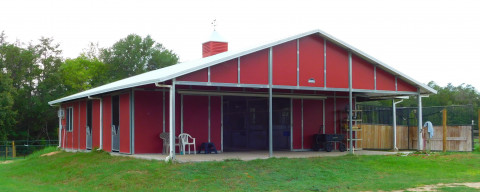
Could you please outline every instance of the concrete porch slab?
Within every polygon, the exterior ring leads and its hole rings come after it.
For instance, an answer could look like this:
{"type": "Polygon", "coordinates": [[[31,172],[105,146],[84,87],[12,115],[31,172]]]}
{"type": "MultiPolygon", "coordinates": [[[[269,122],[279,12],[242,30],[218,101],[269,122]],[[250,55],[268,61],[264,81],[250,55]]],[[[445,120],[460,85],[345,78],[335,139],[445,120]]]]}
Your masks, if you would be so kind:
{"type": "MultiPolygon", "coordinates": [[[[230,159],[234,159],[239,160],[246,161],[258,159],[268,159],[268,151],[249,151],[245,152],[226,152],[215,154],[188,154],[184,155],[176,154],[176,160],[181,163],[192,162],[219,161],[222,161],[230,159]]],[[[342,152],[334,151],[330,152],[320,151],[304,151],[300,152],[284,151],[274,151],[274,157],[281,158],[299,158],[320,157],[341,156],[349,154],[349,152],[342,152]]],[[[157,160],[164,161],[168,155],[160,154],[141,154],[127,155],[115,153],[111,153],[112,155],[121,156],[126,156],[140,159],[153,160],[157,160]]],[[[402,152],[376,151],[364,150],[356,151],[355,152],[356,155],[390,155],[400,153],[411,153],[407,151],[402,152]]]]}

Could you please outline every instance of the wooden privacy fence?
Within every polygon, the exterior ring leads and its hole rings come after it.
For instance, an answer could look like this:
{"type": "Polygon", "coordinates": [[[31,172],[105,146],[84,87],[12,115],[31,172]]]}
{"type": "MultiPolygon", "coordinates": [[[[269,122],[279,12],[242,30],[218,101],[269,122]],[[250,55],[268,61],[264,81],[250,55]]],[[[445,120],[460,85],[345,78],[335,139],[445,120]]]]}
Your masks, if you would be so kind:
{"type": "MultiPolygon", "coordinates": [[[[363,141],[359,143],[363,149],[393,149],[393,126],[389,125],[367,124],[362,124],[361,129],[358,133],[359,138],[363,141]]],[[[468,125],[464,126],[447,126],[447,151],[472,151],[472,126],[468,125]]],[[[397,126],[397,148],[407,150],[417,149],[417,139],[418,141],[417,126],[397,126]]],[[[439,151],[443,149],[443,126],[434,126],[434,137],[430,139],[430,150],[439,151]]],[[[428,145],[424,144],[424,145],[428,150],[428,145]]],[[[426,133],[426,128],[424,128],[424,129],[426,133]]]]}

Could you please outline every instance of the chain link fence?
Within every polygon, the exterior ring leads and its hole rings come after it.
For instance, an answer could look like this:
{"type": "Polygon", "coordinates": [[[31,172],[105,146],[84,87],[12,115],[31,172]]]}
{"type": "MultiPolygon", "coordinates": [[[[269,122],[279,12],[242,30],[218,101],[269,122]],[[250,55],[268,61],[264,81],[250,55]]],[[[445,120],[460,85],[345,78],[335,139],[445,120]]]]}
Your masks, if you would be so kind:
{"type": "Polygon", "coordinates": [[[13,159],[24,158],[28,155],[33,153],[35,151],[51,146],[58,146],[58,140],[16,140],[14,141],[7,141],[1,142],[0,149],[0,159],[3,160],[9,160],[13,159]]]}

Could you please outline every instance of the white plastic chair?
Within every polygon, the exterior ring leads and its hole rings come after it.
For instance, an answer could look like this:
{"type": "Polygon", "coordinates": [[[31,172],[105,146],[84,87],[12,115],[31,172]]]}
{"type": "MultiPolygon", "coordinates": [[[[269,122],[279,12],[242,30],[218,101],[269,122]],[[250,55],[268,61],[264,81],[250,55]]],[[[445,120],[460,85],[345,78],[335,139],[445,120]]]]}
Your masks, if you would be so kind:
{"type": "Polygon", "coordinates": [[[191,154],[190,147],[192,144],[194,148],[194,154],[196,154],[196,151],[195,138],[192,138],[189,134],[185,133],[183,133],[178,136],[181,147],[181,149],[179,150],[183,151],[184,156],[186,153],[185,148],[186,144],[187,146],[188,144],[189,154],[191,154]],[[191,141],[193,142],[189,142],[189,140],[191,141]]]}
{"type": "MultiPolygon", "coordinates": [[[[170,138],[170,134],[168,132],[164,132],[159,135],[159,136],[163,141],[163,153],[165,154],[169,154],[170,152],[170,146],[169,148],[170,142],[169,143],[170,138]]],[[[179,142],[177,143],[176,141],[175,146],[179,146],[179,150],[181,150],[180,146],[179,142]]]]}

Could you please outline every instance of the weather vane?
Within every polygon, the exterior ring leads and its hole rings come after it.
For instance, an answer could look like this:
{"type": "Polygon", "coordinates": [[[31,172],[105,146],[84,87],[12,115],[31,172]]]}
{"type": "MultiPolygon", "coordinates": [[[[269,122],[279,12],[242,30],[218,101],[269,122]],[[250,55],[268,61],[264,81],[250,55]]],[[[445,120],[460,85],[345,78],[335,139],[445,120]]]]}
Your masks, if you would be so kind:
{"type": "Polygon", "coordinates": [[[213,27],[214,31],[216,31],[216,19],[214,19],[212,23],[211,23],[213,27]]]}

